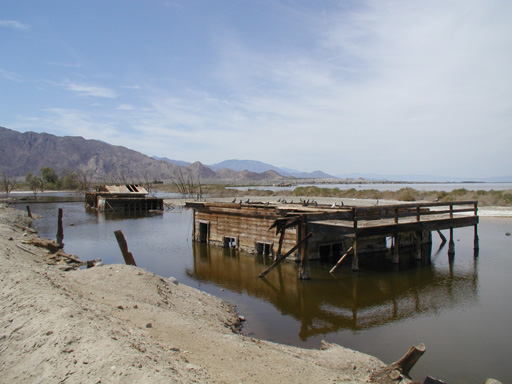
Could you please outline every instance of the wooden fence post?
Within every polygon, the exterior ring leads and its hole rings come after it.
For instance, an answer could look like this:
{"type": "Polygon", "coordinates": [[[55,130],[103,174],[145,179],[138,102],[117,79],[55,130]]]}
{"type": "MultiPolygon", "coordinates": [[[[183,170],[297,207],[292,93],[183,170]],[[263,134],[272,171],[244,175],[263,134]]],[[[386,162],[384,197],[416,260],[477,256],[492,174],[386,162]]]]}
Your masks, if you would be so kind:
{"type": "Polygon", "coordinates": [[[63,218],[63,210],[64,209],[60,208],[58,210],[58,227],[56,237],[57,243],[59,244],[60,248],[63,248],[63,240],[64,236],[63,231],[63,226],[62,222],[63,218]]]}
{"type": "Polygon", "coordinates": [[[121,230],[118,230],[114,232],[124,259],[126,265],[131,265],[136,266],[136,264],[133,256],[131,252],[128,251],[128,246],[124,236],[121,230]]]}

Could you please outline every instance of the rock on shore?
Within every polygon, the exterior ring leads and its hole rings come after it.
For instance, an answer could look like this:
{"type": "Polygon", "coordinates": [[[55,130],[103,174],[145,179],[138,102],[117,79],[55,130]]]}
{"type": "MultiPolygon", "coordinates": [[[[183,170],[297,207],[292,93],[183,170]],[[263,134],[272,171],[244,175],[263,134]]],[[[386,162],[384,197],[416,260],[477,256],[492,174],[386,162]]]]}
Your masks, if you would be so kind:
{"type": "Polygon", "coordinates": [[[122,265],[111,265],[65,272],[54,265],[47,265],[43,249],[24,243],[37,235],[27,229],[29,222],[26,213],[1,205],[0,211],[0,382],[5,383],[175,383],[288,383],[338,382],[359,383],[367,381],[372,371],[385,366],[382,362],[373,357],[335,345],[323,350],[308,350],[254,339],[238,333],[239,319],[234,309],[227,303],[210,295],[182,284],[178,285],[140,268],[122,265]]]}

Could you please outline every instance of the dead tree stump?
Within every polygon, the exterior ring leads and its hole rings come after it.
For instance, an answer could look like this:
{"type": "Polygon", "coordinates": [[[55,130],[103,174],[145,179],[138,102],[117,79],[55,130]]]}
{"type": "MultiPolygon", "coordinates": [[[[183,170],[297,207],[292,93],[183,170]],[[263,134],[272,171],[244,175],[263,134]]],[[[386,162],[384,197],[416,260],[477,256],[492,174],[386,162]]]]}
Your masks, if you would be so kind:
{"type": "Polygon", "coordinates": [[[374,383],[389,384],[402,380],[403,377],[409,378],[409,372],[426,350],[425,346],[423,343],[417,346],[412,346],[408,352],[399,360],[375,372],[371,375],[371,379],[374,383]]]}

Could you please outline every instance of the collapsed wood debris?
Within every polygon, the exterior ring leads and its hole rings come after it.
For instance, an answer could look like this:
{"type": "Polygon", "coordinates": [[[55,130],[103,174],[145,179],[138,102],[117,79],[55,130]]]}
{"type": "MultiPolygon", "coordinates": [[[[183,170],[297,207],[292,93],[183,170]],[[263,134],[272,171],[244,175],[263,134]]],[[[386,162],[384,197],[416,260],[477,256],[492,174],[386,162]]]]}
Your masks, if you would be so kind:
{"type": "Polygon", "coordinates": [[[47,264],[52,265],[59,265],[59,268],[65,271],[71,270],[75,270],[83,266],[89,268],[101,265],[101,259],[85,261],[80,260],[78,256],[69,254],[62,250],[62,249],[57,242],[47,239],[35,238],[28,241],[21,242],[26,245],[32,245],[36,247],[45,249],[48,252],[44,254],[37,253],[25,247],[17,244],[16,246],[24,251],[39,257],[44,257],[47,264]]]}

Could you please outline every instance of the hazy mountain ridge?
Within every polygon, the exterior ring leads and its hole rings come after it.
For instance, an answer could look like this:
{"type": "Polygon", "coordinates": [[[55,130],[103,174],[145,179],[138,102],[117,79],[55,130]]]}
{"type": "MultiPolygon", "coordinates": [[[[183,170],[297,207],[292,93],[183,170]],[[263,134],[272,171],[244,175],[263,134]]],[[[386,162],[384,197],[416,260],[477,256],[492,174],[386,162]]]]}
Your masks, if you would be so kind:
{"type": "Polygon", "coordinates": [[[71,170],[85,173],[90,178],[131,182],[184,178],[194,180],[226,182],[250,182],[281,181],[287,178],[324,179],[358,179],[363,178],[369,181],[438,182],[512,182],[512,175],[480,178],[458,177],[442,177],[426,175],[390,175],[368,174],[350,174],[331,176],[321,171],[306,173],[278,167],[258,161],[250,160],[229,160],[208,166],[198,162],[192,163],[164,158],[150,157],[125,147],[112,145],[98,140],[87,140],[82,137],[70,136],[61,137],[45,133],[26,132],[24,133],[0,127],[0,174],[5,173],[12,177],[23,177],[29,172],[38,173],[41,167],[51,167],[59,173],[71,170]]]}
{"type": "Polygon", "coordinates": [[[217,171],[225,168],[241,172],[245,170],[252,172],[260,173],[268,171],[273,171],[283,176],[298,178],[335,178],[321,171],[307,172],[298,171],[277,167],[260,161],[250,160],[243,160],[231,159],[211,165],[209,165],[210,168],[217,171]]]}
{"type": "MultiPolygon", "coordinates": [[[[44,133],[27,132],[23,133],[5,128],[0,126],[0,173],[6,172],[10,177],[23,177],[29,172],[37,173],[43,167],[51,167],[58,173],[69,171],[79,171],[87,174],[90,178],[131,182],[148,181],[155,179],[173,179],[182,178],[195,180],[211,180],[222,179],[226,176],[223,172],[219,174],[199,162],[184,166],[175,165],[168,161],[154,159],[136,151],[120,146],[116,146],[97,140],[87,140],[82,137],[66,136],[62,137],[44,133]]],[[[277,173],[261,175],[249,172],[230,173],[231,178],[246,182],[258,181],[264,179],[283,179],[277,173]]]]}

